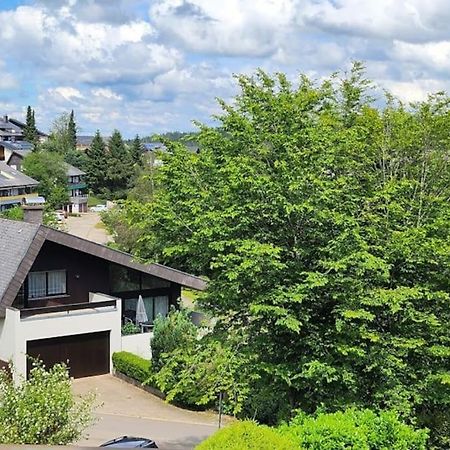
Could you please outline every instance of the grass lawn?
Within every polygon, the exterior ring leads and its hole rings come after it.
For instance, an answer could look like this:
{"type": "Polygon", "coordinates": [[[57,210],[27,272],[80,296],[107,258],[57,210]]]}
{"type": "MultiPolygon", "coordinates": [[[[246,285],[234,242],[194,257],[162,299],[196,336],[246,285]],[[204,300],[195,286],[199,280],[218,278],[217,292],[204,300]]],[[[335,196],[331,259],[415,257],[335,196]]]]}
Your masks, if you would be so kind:
{"type": "Polygon", "coordinates": [[[94,195],[90,194],[88,198],[88,207],[97,206],[95,205],[101,204],[105,204],[106,202],[106,201],[94,195]]]}

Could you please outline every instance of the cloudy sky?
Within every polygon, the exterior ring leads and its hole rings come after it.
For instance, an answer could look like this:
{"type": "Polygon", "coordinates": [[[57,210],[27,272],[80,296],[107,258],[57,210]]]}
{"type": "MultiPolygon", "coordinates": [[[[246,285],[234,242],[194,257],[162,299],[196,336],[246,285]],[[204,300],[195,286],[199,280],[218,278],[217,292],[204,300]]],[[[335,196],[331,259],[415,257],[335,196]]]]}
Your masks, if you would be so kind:
{"type": "Polygon", "coordinates": [[[193,119],[205,121],[216,111],[215,97],[229,99],[237,92],[232,73],[252,73],[258,66],[270,71],[284,71],[294,78],[301,72],[317,78],[348,67],[351,60],[365,60],[369,74],[381,87],[386,88],[404,100],[420,100],[428,93],[449,88],[450,66],[450,1],[444,0],[120,0],[0,0],[0,113],[22,118],[28,103],[35,108],[39,127],[46,131],[54,118],[62,112],[74,109],[82,134],[90,134],[99,128],[105,135],[117,127],[127,137],[171,130],[191,130],[193,119]]]}

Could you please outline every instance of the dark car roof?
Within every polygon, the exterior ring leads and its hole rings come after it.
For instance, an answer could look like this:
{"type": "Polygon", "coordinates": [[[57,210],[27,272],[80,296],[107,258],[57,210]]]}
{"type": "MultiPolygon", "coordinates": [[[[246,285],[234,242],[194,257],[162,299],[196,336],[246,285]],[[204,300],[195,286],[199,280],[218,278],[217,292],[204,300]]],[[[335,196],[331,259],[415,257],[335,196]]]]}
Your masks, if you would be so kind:
{"type": "Polygon", "coordinates": [[[116,448],[158,448],[153,440],[147,438],[133,437],[124,436],[107,442],[101,445],[101,447],[116,448]]]}

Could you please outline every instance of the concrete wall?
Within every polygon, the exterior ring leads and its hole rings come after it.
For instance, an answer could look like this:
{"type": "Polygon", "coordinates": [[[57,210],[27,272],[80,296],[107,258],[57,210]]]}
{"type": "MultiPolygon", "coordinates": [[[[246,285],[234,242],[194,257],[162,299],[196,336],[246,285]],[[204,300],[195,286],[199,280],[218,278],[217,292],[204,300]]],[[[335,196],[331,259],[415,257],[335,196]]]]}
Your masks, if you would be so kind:
{"type": "MultiPolygon", "coordinates": [[[[14,367],[14,375],[15,381],[26,376],[26,355],[27,341],[49,338],[106,331],[110,331],[110,359],[113,352],[120,351],[122,346],[121,337],[121,302],[117,301],[115,306],[100,308],[95,308],[95,302],[90,309],[37,315],[21,319],[19,309],[7,308],[3,325],[0,332],[0,359],[7,361],[12,360],[14,367]]],[[[100,295],[103,301],[111,300],[111,297],[96,294],[96,300],[100,302],[100,295]]],[[[109,365],[112,369],[112,360],[109,365]]]]}
{"type": "Polygon", "coordinates": [[[146,359],[151,359],[151,355],[150,340],[154,333],[138,333],[138,334],[122,336],[121,341],[122,351],[127,351],[142,357],[146,359]]]}

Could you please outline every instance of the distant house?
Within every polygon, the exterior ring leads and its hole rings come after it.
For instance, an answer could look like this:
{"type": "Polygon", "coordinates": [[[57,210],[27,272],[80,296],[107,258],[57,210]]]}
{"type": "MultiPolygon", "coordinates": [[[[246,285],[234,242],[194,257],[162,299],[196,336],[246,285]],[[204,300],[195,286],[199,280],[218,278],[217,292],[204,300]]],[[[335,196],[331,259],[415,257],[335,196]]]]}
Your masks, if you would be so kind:
{"type": "Polygon", "coordinates": [[[28,153],[32,151],[34,146],[30,143],[26,141],[0,141],[0,161],[4,161],[10,166],[17,170],[21,170],[22,163],[23,159],[28,153]]]}
{"type": "Polygon", "coordinates": [[[77,134],[76,142],[76,146],[77,150],[85,151],[85,150],[89,149],[91,145],[94,138],[94,136],[82,135],[78,136],[77,134]]]}
{"type": "MultiPolygon", "coordinates": [[[[9,119],[9,122],[18,127],[22,130],[22,134],[26,126],[26,124],[16,119],[12,118],[8,118],[8,116],[4,116],[9,119]]],[[[45,133],[39,130],[37,130],[37,134],[39,142],[43,142],[47,141],[49,136],[45,133]]]]}
{"type": "MultiPolygon", "coordinates": [[[[0,141],[9,141],[13,142],[18,141],[24,141],[24,131],[26,124],[14,118],[10,118],[6,115],[0,118],[0,141]]],[[[48,139],[48,135],[38,130],[37,132],[39,141],[44,142],[48,139]]]]}
{"type": "Polygon", "coordinates": [[[45,202],[44,198],[39,196],[37,192],[38,182],[32,178],[7,165],[3,160],[0,164],[0,211],[3,211],[12,207],[25,204],[40,204],[45,202]]]}
{"type": "Polygon", "coordinates": [[[87,185],[85,181],[85,177],[86,173],[79,169],[69,164],[66,164],[67,170],[69,195],[70,203],[64,207],[64,210],[70,213],[80,213],[88,211],[88,194],[87,185]]]}
{"type": "Polygon", "coordinates": [[[130,320],[137,321],[137,311],[138,297],[142,296],[147,318],[147,322],[139,322],[142,331],[149,329],[157,315],[166,316],[171,305],[176,306],[183,286],[198,290],[206,289],[206,282],[198,277],[158,264],[142,264],[135,261],[130,255],[39,224],[0,219],[0,259],[2,266],[0,273],[0,358],[3,362],[12,361],[15,369],[14,376],[25,376],[30,370],[30,361],[26,356],[42,359],[48,368],[58,362],[68,362],[72,376],[79,377],[103,374],[111,371],[111,357],[113,352],[128,349],[130,344],[129,338],[137,339],[145,348],[149,348],[149,335],[145,333],[129,336],[121,336],[121,325],[130,320]]]}

